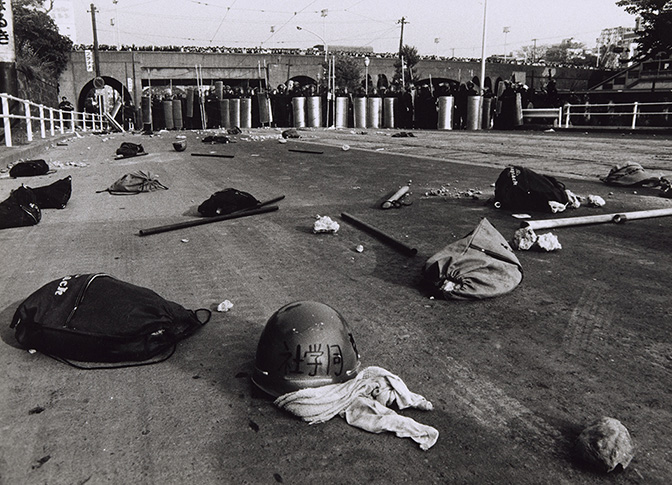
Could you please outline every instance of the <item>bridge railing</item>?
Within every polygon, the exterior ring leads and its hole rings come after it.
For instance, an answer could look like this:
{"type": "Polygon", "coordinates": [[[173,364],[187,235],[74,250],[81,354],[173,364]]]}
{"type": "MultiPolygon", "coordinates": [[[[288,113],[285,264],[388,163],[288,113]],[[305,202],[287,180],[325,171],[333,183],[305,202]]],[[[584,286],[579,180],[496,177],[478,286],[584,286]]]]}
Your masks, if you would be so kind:
{"type": "MultiPolygon", "coordinates": [[[[1,127],[4,131],[5,147],[13,147],[13,136],[12,129],[21,132],[25,131],[26,142],[32,142],[34,137],[33,121],[39,126],[40,137],[43,139],[47,137],[47,133],[54,137],[57,131],[61,134],[68,132],[74,133],[76,129],[86,130],[102,130],[108,125],[106,119],[100,114],[64,110],[42,105],[4,93],[0,93],[0,99],[2,110],[0,114],[3,123],[1,127]],[[10,102],[19,103],[23,108],[23,114],[14,114],[10,112],[10,102]],[[12,125],[12,120],[21,120],[20,124],[12,125]]],[[[18,137],[18,133],[13,134],[18,137]]]]}
{"type": "Polygon", "coordinates": [[[563,108],[564,128],[577,125],[583,126],[596,125],[619,127],[628,127],[632,129],[645,126],[666,127],[672,127],[672,102],[631,102],[633,103],[581,104],[565,104],[563,108]]]}

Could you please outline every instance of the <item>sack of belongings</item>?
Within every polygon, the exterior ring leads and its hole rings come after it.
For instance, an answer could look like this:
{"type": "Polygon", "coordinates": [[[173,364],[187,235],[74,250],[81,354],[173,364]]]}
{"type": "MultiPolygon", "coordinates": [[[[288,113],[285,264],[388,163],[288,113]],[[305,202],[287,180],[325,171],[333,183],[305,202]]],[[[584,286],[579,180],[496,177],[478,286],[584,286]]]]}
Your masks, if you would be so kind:
{"type": "Polygon", "coordinates": [[[65,208],[72,194],[72,178],[70,175],[47,186],[35,187],[32,190],[36,198],[37,205],[42,209],[52,208],[57,209],[61,209],[65,208]]]}
{"type": "Polygon", "coordinates": [[[131,284],[102,273],[67,276],[47,283],[24,300],[14,314],[10,327],[14,330],[17,341],[25,348],[37,350],[58,359],[100,363],[141,362],[169,352],[168,359],[178,342],[192,335],[210,319],[210,311],[206,309],[191,311],[176,303],[166,300],[150,289],[131,284]],[[197,313],[202,311],[208,313],[203,322],[199,319],[197,313]]]}
{"type": "Polygon", "coordinates": [[[122,142],[120,146],[116,151],[116,155],[120,156],[121,158],[125,158],[137,156],[146,154],[142,145],[129,142],[122,142]]]}
{"type": "Polygon", "coordinates": [[[159,182],[158,177],[149,172],[141,171],[127,173],[112,184],[111,186],[104,190],[97,191],[97,193],[106,192],[115,195],[128,195],[159,190],[159,189],[168,190],[168,188],[159,182]]]}
{"type": "Polygon", "coordinates": [[[253,208],[259,205],[260,201],[250,194],[246,192],[238,190],[234,188],[229,188],[216,192],[208,199],[199,205],[198,212],[202,215],[208,217],[229,214],[240,210],[253,208]]]}
{"type": "Polygon", "coordinates": [[[658,186],[661,182],[661,176],[657,175],[645,170],[641,165],[635,162],[627,162],[623,164],[614,166],[607,176],[600,178],[603,182],[609,185],[620,186],[645,186],[643,185],[658,186]]]}
{"type": "Polygon", "coordinates": [[[564,205],[570,201],[564,184],[551,176],[539,174],[530,169],[519,166],[509,166],[501,172],[495,184],[495,206],[505,209],[552,212],[552,208],[549,202],[553,202],[564,205]]]}
{"type": "Polygon", "coordinates": [[[21,186],[11,192],[9,197],[0,203],[0,229],[35,225],[39,223],[41,219],[41,210],[38,204],[33,190],[27,187],[21,186]]]}
{"type": "Polygon", "coordinates": [[[49,167],[45,160],[41,159],[31,160],[20,162],[12,166],[9,171],[10,177],[18,177],[37,176],[47,174],[49,171],[49,167]]]}
{"type": "Polygon", "coordinates": [[[434,286],[445,299],[482,299],[498,296],[511,291],[522,281],[523,275],[522,267],[509,244],[487,219],[483,218],[475,229],[465,237],[447,246],[427,260],[423,268],[423,278],[429,284],[434,286]]]}

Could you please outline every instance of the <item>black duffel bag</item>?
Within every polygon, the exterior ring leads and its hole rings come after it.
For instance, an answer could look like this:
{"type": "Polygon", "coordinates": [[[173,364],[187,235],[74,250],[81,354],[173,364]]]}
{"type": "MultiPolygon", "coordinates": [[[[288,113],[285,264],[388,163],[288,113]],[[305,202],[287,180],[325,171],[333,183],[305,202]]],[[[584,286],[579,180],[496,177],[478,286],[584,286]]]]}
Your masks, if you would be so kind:
{"type": "Polygon", "coordinates": [[[41,210],[38,204],[33,190],[25,186],[21,186],[11,192],[9,197],[0,203],[0,229],[35,225],[39,223],[41,219],[41,210]]]}
{"type": "Polygon", "coordinates": [[[34,160],[29,160],[20,162],[12,166],[9,171],[10,177],[22,177],[43,175],[48,173],[50,169],[45,160],[41,159],[34,160]]]}
{"type": "Polygon", "coordinates": [[[166,300],[150,289],[131,284],[101,273],[68,276],[52,281],[31,294],[16,310],[10,327],[14,329],[16,339],[24,348],[37,350],[59,360],[106,363],[137,362],[153,363],[167,359],[175,349],[177,342],[191,336],[210,319],[210,310],[202,309],[191,311],[176,303],[166,300]],[[206,312],[203,322],[198,316],[198,312],[206,312]]]}
{"type": "Polygon", "coordinates": [[[552,212],[550,201],[566,205],[569,201],[565,185],[552,176],[540,174],[530,169],[520,166],[509,166],[501,172],[495,184],[495,206],[504,209],[548,212],[552,212]]]}

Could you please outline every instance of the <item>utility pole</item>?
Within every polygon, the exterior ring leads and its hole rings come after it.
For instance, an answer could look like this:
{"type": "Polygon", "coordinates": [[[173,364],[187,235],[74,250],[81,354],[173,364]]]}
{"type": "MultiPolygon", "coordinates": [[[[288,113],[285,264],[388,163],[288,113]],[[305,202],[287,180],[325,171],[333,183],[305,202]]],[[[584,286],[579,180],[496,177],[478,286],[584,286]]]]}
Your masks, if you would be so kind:
{"type": "Polygon", "coordinates": [[[402,17],[401,19],[396,22],[400,24],[401,24],[401,31],[399,47],[399,55],[400,59],[402,58],[403,54],[403,41],[404,25],[408,23],[405,18],[406,17],[402,17]]]}
{"type": "Polygon", "coordinates": [[[97,32],[96,19],[95,15],[96,11],[96,6],[92,3],[90,5],[90,10],[92,22],[93,35],[94,57],[94,65],[96,77],[100,77],[100,68],[99,53],[97,32]]]}
{"type": "Polygon", "coordinates": [[[407,22],[404,16],[396,23],[401,24],[401,30],[399,48],[399,57],[401,65],[401,77],[402,87],[405,87],[404,61],[403,56],[403,36],[404,26],[407,22]]]}
{"type": "Polygon", "coordinates": [[[537,44],[537,40],[535,37],[533,40],[532,38],[533,44],[532,61],[533,63],[536,62],[536,56],[537,44]]]}

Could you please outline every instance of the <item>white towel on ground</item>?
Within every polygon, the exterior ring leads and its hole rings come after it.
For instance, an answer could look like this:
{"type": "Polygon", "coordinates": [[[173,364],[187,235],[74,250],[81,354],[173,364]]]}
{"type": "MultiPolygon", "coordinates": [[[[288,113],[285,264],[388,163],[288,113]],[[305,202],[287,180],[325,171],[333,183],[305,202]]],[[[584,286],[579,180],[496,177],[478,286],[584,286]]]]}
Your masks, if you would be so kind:
{"type": "Polygon", "coordinates": [[[393,432],[399,437],[409,437],[419,444],[422,450],[427,450],[437,442],[439,432],[435,428],[421,424],[410,418],[399,415],[387,406],[395,403],[400,410],[411,407],[430,411],[433,405],[421,395],[411,392],[399,377],[382,368],[372,366],[364,369],[352,380],[339,384],[334,384],[313,388],[308,388],[282,395],[275,400],[274,404],[300,417],[310,424],[326,422],[336,415],[343,417],[349,424],[374,433],[389,431],[393,432]]]}

